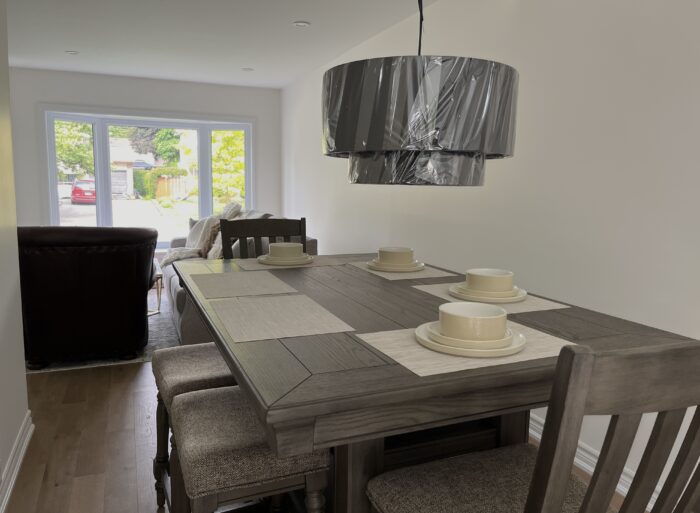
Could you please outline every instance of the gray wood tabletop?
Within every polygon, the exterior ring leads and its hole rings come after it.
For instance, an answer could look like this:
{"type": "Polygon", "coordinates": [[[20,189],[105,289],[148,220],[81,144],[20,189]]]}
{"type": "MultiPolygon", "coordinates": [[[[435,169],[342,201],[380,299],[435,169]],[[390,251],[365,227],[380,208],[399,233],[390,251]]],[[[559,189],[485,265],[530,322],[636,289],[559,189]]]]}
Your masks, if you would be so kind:
{"type": "MultiPolygon", "coordinates": [[[[456,282],[460,277],[388,280],[347,263],[367,260],[374,255],[333,255],[345,262],[338,265],[269,270],[273,275],[310,298],[356,330],[351,332],[235,343],[191,276],[204,273],[259,272],[242,270],[232,261],[183,260],[174,264],[181,281],[211,331],[236,380],[247,393],[265,428],[270,446],[281,456],[308,452],[317,448],[336,447],[335,511],[359,513],[369,509],[363,490],[368,478],[380,470],[383,437],[500,415],[501,444],[527,441],[529,410],[547,404],[557,358],[553,357],[423,377],[418,376],[359,339],[358,334],[415,327],[438,318],[438,306],[446,300],[416,289],[412,285],[456,282]]],[[[593,347],[620,348],[669,343],[687,338],[681,336],[575,306],[560,309],[511,314],[510,320],[569,341],[593,347]]]]}

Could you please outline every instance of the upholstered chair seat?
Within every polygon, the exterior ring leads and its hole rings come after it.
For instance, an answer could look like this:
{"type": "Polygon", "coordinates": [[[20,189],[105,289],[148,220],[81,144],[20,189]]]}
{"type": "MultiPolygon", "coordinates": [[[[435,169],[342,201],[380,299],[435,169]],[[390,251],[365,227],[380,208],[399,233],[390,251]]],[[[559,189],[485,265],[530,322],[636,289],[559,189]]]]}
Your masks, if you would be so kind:
{"type": "Polygon", "coordinates": [[[180,394],[205,389],[235,385],[236,382],[226,362],[213,342],[209,343],[181,346],[159,350],[154,353],[152,364],[152,368],[158,390],[169,412],[174,397],[180,394]]]}
{"type": "MultiPolygon", "coordinates": [[[[280,482],[279,491],[295,488],[307,488],[307,508],[314,512],[323,510],[322,490],[325,486],[325,480],[315,480],[323,485],[309,488],[307,477],[316,474],[325,476],[330,464],[329,452],[325,450],[291,457],[277,457],[268,445],[264,428],[242,390],[236,386],[204,390],[178,395],[174,398],[170,412],[175,444],[171,459],[177,459],[177,464],[188,500],[194,503],[199,499],[211,503],[214,509],[228,498],[237,498],[237,491],[241,491],[240,496],[247,497],[254,495],[255,489],[264,490],[260,495],[271,495],[275,490],[275,483],[280,482]]],[[[173,496],[177,494],[178,478],[175,470],[171,468],[173,496]]],[[[198,507],[193,507],[194,512],[206,510],[198,507]]]]}
{"type": "MultiPolygon", "coordinates": [[[[523,511],[531,482],[538,449],[526,443],[487,451],[472,453],[388,472],[372,479],[368,484],[367,493],[375,509],[380,513],[405,513],[410,512],[433,513],[514,513],[523,511]]],[[[586,485],[573,475],[569,481],[563,513],[577,513],[586,493],[586,485]]]]}

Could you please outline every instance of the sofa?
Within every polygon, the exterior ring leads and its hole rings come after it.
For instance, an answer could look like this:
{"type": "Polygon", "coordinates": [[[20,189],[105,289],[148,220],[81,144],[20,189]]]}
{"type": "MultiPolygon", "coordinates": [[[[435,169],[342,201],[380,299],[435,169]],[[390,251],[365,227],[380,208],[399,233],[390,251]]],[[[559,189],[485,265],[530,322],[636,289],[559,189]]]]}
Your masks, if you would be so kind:
{"type": "Polygon", "coordinates": [[[154,282],[155,274],[153,262],[158,233],[154,230],[139,228],[75,227],[18,227],[19,261],[25,353],[28,368],[40,368],[57,361],[70,361],[110,357],[133,358],[148,343],[147,295],[154,282]]]}
{"type": "MultiPolygon", "coordinates": [[[[200,314],[186,290],[182,286],[173,265],[165,265],[162,270],[163,274],[163,284],[167,297],[170,302],[173,319],[181,345],[211,342],[214,338],[208,329],[200,314]]],[[[272,214],[251,210],[241,212],[229,218],[234,220],[239,218],[252,219],[259,219],[272,218],[272,214]]],[[[171,240],[171,251],[177,251],[186,247],[188,236],[171,240]]],[[[317,255],[317,240],[307,236],[307,254],[317,255]]],[[[213,256],[211,251],[201,251],[208,256],[190,257],[186,260],[200,260],[216,258],[222,258],[219,254],[213,256]]],[[[239,258],[238,241],[233,245],[234,258],[239,258]]],[[[263,239],[263,252],[267,252],[267,241],[263,239]]],[[[191,232],[197,229],[193,220],[190,226],[191,232]]],[[[299,242],[298,238],[292,237],[292,241],[299,242]]],[[[248,242],[253,243],[252,239],[248,242]]]]}

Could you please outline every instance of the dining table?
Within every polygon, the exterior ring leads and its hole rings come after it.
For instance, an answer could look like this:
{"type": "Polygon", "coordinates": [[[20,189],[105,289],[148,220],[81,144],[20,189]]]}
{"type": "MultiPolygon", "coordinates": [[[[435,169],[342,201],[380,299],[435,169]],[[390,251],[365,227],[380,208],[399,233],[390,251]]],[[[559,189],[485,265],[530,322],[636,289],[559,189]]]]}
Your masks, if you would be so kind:
{"type": "Polygon", "coordinates": [[[281,458],[332,447],[334,457],[330,509],[338,513],[365,513],[371,508],[364,490],[369,479],[385,469],[460,452],[528,442],[530,429],[530,410],[547,405],[559,350],[566,344],[581,344],[594,348],[617,349],[676,342],[686,337],[530,293],[526,301],[501,305],[507,310],[509,326],[527,336],[526,351],[504,358],[467,358],[436,353],[417,344],[412,334],[415,328],[438,319],[438,306],[452,300],[448,286],[464,281],[464,273],[429,265],[423,271],[399,275],[374,271],[365,264],[376,254],[317,255],[311,264],[287,267],[258,264],[257,260],[183,260],[174,263],[175,271],[236,379],[264,427],[270,448],[281,458]]]}

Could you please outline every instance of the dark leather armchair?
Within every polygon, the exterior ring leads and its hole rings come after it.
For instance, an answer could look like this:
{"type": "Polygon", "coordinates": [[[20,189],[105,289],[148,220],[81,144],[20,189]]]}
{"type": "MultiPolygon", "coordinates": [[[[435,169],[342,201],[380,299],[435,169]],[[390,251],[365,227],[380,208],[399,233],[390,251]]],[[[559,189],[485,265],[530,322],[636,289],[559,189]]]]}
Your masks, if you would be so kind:
{"type": "Polygon", "coordinates": [[[40,368],[54,361],[79,360],[104,357],[133,358],[148,341],[147,295],[154,278],[153,260],[157,237],[156,230],[136,228],[43,227],[18,227],[20,274],[24,331],[25,355],[29,368],[40,368]]]}

